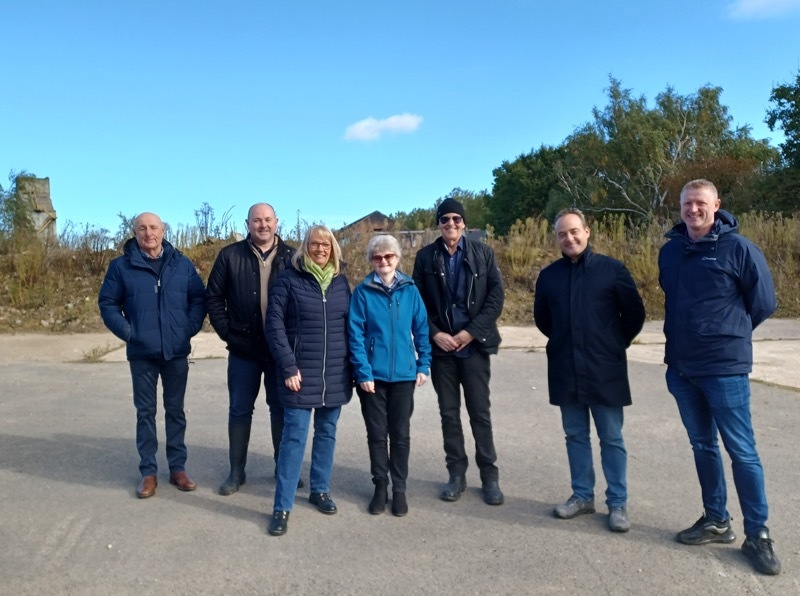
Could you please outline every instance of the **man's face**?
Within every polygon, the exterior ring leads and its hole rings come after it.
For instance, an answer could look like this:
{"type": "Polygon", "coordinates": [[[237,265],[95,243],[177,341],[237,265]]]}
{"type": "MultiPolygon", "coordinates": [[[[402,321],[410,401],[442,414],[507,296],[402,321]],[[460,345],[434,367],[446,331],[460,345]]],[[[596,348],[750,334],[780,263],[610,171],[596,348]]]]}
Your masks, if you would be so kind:
{"type": "Polygon", "coordinates": [[[462,236],[465,229],[465,224],[463,218],[459,215],[455,213],[448,213],[439,218],[438,226],[442,237],[446,244],[451,245],[457,243],[462,236]]]}
{"type": "Polygon", "coordinates": [[[720,200],[715,197],[711,189],[704,187],[686,188],[681,199],[681,219],[686,225],[690,238],[696,240],[708,234],[714,224],[715,214],[720,206],[720,200]]]}
{"type": "Polygon", "coordinates": [[[134,233],[139,247],[143,251],[154,257],[158,255],[161,251],[164,234],[164,225],[159,216],[152,213],[143,213],[136,218],[134,225],[134,233]]]}
{"type": "Polygon", "coordinates": [[[569,213],[559,218],[555,225],[555,230],[557,243],[562,253],[574,261],[578,259],[585,250],[588,244],[588,240],[590,236],[590,231],[588,227],[584,226],[579,216],[574,214],[569,213]]]}
{"type": "Polygon", "coordinates": [[[260,248],[270,248],[273,244],[278,222],[273,209],[269,206],[264,204],[258,204],[250,208],[246,222],[248,231],[254,244],[260,248]]]}

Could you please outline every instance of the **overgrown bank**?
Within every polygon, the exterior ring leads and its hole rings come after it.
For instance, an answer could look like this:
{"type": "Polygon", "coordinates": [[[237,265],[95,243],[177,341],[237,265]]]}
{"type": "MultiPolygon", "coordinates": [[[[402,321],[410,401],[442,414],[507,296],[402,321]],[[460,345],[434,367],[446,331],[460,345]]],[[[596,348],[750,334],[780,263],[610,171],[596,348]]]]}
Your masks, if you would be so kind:
{"type": "MultiPolygon", "coordinates": [[[[93,244],[91,237],[78,237],[68,247],[54,243],[33,241],[0,255],[0,332],[89,332],[103,329],[96,303],[97,294],[108,264],[118,253],[93,244]]],[[[551,227],[544,218],[534,217],[513,225],[506,236],[494,238],[490,232],[486,241],[496,250],[506,287],[506,302],[501,325],[533,325],[531,309],[534,285],[539,271],[558,256],[551,227]]],[[[654,223],[645,228],[634,229],[626,226],[623,218],[612,218],[604,221],[592,223],[591,246],[595,250],[618,258],[626,263],[639,287],[650,319],[663,317],[663,296],[658,285],[657,255],[668,226],[654,223]]],[[[739,216],[741,233],[751,239],[765,252],[772,271],[778,296],[780,317],[800,317],[800,223],[796,218],[770,214],[748,213],[739,216]]],[[[355,233],[351,232],[342,248],[351,284],[358,283],[369,270],[364,253],[369,232],[355,233]]],[[[218,251],[232,239],[178,247],[195,263],[202,277],[206,280],[218,251]]],[[[416,249],[406,249],[400,268],[410,273],[416,249]]]]}

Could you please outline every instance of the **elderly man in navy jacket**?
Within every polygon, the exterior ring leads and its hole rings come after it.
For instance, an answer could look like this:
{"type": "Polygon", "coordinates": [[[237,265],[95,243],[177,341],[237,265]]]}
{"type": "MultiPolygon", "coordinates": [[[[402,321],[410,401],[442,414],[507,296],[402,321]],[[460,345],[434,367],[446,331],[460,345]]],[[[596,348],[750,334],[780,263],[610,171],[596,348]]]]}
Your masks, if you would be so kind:
{"type": "Polygon", "coordinates": [[[600,441],[601,461],[607,485],[606,502],[609,509],[608,526],[612,531],[625,532],[630,528],[627,506],[627,453],[622,435],[623,407],[632,403],[627,371],[626,350],[642,328],[645,318],[644,305],[630,274],[621,261],[593,252],[588,245],[590,230],[583,215],[578,209],[570,208],[559,212],[554,223],[557,243],[564,257],[542,270],[536,282],[533,314],[537,326],[547,338],[549,403],[560,406],[571,476],[572,496],[554,510],[555,517],[569,519],[581,514],[594,513],[594,475],[590,436],[590,415],[593,420],[600,441]]]}
{"type": "Polygon", "coordinates": [[[777,308],[774,284],[764,255],[753,243],[738,234],[738,221],[729,213],[720,209],[720,201],[715,184],[700,178],[687,183],[681,191],[681,221],[667,233],[668,240],[659,253],[659,282],[665,294],[666,378],[668,388],[674,397],[691,443],[705,511],[694,525],[678,533],[677,540],[685,544],[730,543],[736,540],[726,506],[727,492],[722,459],[718,442],[719,435],[732,461],[733,477],[744,519],[745,540],[741,548],[758,572],[771,575],[781,573],[780,562],[774,553],[767,526],[768,510],[763,469],[756,447],[751,418],[749,374],[752,369],[752,331],[777,308]]]}
{"type": "Polygon", "coordinates": [[[188,375],[188,356],[191,352],[190,339],[201,330],[205,313],[205,288],[191,261],[163,239],[165,229],[160,217],[152,213],[143,213],[134,219],[134,238],[126,242],[123,255],[112,261],[101,288],[98,302],[104,323],[113,333],[127,343],[127,352],[133,383],[133,399],[137,414],[136,437],[142,479],[135,494],[141,499],[154,495],[157,484],[157,437],[155,420],[157,404],[157,382],[160,375],[162,381],[167,443],[166,452],[170,471],[169,480],[181,491],[192,491],[197,487],[185,471],[187,452],[184,441],[186,422],[183,405],[188,375]]]}

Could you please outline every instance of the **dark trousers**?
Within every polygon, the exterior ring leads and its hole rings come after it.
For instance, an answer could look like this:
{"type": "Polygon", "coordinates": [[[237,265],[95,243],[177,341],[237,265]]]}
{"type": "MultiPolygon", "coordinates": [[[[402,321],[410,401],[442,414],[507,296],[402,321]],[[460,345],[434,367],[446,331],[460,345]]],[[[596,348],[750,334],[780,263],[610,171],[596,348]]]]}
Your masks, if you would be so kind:
{"type": "Polygon", "coordinates": [[[268,361],[243,358],[233,353],[229,353],[228,361],[227,378],[229,397],[229,425],[251,425],[256,400],[261,387],[262,377],[266,395],[266,400],[269,408],[273,448],[276,459],[278,454],[284,423],[284,410],[278,399],[277,392],[277,371],[274,362],[268,361]]]}
{"type": "Polygon", "coordinates": [[[499,473],[495,464],[496,454],[494,445],[490,411],[490,367],[489,356],[476,349],[469,358],[461,358],[450,355],[433,357],[431,370],[432,382],[438,398],[447,468],[451,475],[465,476],[468,464],[461,421],[461,388],[463,387],[464,399],[476,448],[475,460],[479,468],[482,482],[497,481],[499,473]]]}
{"type": "Polygon", "coordinates": [[[405,492],[410,450],[410,419],[413,413],[414,405],[413,400],[415,381],[407,381],[391,383],[375,380],[375,393],[366,393],[357,386],[357,392],[361,402],[361,409],[366,424],[368,445],[373,481],[388,481],[390,474],[393,492],[405,492]]]}
{"type": "Polygon", "coordinates": [[[156,455],[158,446],[156,426],[157,396],[157,383],[160,375],[162,383],[166,433],[166,453],[170,472],[184,471],[187,457],[187,451],[184,441],[186,426],[184,410],[184,399],[188,376],[188,359],[184,357],[170,360],[155,359],[151,360],[133,360],[129,361],[132,378],[133,392],[133,399],[137,414],[136,435],[137,448],[140,458],[139,468],[142,476],[155,475],[157,471],[156,455]]]}

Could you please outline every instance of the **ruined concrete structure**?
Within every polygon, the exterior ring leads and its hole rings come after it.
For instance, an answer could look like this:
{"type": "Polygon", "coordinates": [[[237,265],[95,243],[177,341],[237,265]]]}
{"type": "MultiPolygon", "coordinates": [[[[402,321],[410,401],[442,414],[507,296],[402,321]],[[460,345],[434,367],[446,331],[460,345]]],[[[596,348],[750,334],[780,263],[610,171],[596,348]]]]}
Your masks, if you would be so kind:
{"type": "Polygon", "coordinates": [[[53,207],[50,195],[50,183],[49,178],[20,177],[16,178],[17,193],[31,206],[31,218],[35,229],[38,235],[55,240],[58,236],[56,227],[57,215],[53,207]]]}

